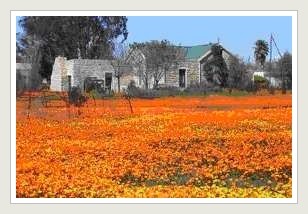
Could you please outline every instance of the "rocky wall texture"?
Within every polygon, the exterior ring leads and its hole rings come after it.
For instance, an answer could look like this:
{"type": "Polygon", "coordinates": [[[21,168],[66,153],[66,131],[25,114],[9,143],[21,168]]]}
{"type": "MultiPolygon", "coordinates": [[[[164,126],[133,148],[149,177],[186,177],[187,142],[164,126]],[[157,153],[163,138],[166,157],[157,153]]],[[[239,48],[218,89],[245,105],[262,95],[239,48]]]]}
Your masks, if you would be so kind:
{"type": "Polygon", "coordinates": [[[62,57],[56,57],[55,60],[53,67],[51,78],[50,90],[55,91],[63,91],[63,77],[66,76],[66,58],[62,57]]]}
{"type": "Polygon", "coordinates": [[[185,75],[186,83],[186,87],[188,87],[199,82],[199,62],[196,60],[190,60],[188,61],[182,62],[177,65],[172,67],[168,73],[167,71],[166,78],[166,86],[177,87],[179,87],[179,70],[182,69],[186,69],[185,75]]]}
{"type": "Polygon", "coordinates": [[[67,60],[63,57],[57,57],[54,64],[51,79],[51,84],[50,89],[54,91],[68,91],[68,76],[71,75],[71,85],[77,87],[84,88],[84,82],[87,77],[95,77],[98,79],[104,80],[105,84],[105,73],[112,73],[112,84],[111,86],[113,90],[116,85],[116,79],[114,76],[114,70],[109,60],[100,60],[78,59],[67,60]]]}

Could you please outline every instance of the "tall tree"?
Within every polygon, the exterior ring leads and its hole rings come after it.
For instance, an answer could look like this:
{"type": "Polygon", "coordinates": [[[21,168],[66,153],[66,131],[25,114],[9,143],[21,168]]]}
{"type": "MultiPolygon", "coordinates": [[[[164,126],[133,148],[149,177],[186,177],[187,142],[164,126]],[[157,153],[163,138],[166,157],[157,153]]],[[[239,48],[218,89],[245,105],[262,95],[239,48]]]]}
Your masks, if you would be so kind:
{"type": "Polygon", "coordinates": [[[269,52],[269,48],[268,43],[264,40],[257,40],[255,43],[254,50],[254,54],[256,62],[259,63],[264,69],[264,63],[265,65],[266,58],[269,52]]]}
{"type": "Polygon", "coordinates": [[[232,56],[229,65],[229,70],[228,68],[229,73],[228,78],[228,84],[230,89],[236,88],[239,89],[245,85],[245,82],[247,74],[246,66],[243,60],[241,59],[237,56],[232,56]]]}
{"type": "Polygon", "coordinates": [[[204,66],[205,76],[207,80],[207,81],[212,82],[222,87],[223,87],[227,86],[228,78],[228,69],[225,61],[222,54],[223,52],[223,48],[222,46],[218,44],[214,44],[211,48],[212,55],[207,61],[204,66]]]}
{"type": "Polygon", "coordinates": [[[170,41],[166,40],[158,41],[154,40],[149,42],[141,43],[134,43],[131,48],[140,50],[144,56],[145,65],[145,69],[144,76],[146,88],[148,87],[149,78],[153,78],[154,82],[153,88],[157,88],[160,81],[167,72],[169,72],[170,68],[175,65],[180,61],[184,60],[184,50],[178,46],[172,44],[170,41]]]}
{"type": "Polygon", "coordinates": [[[126,61],[135,68],[135,71],[138,76],[140,81],[144,84],[145,89],[148,89],[149,83],[150,73],[149,69],[147,69],[146,63],[147,61],[144,52],[141,51],[142,46],[138,43],[134,43],[130,45],[127,56],[126,61]]]}
{"type": "Polygon", "coordinates": [[[62,17],[58,16],[51,17],[45,16],[28,16],[22,18],[19,23],[23,29],[24,33],[20,41],[21,44],[24,49],[32,48],[31,44],[35,41],[38,46],[41,53],[39,61],[40,61],[40,74],[44,77],[49,79],[51,75],[52,67],[55,57],[61,55],[70,58],[86,58],[91,59],[108,58],[112,58],[112,54],[114,46],[115,39],[122,35],[124,40],[128,37],[128,32],[126,26],[127,18],[120,16],[113,17],[109,16],[78,17],[76,16],[71,17],[69,16],[62,17]]]}
{"type": "Polygon", "coordinates": [[[132,71],[133,70],[131,66],[128,61],[129,55],[128,57],[129,52],[128,51],[128,47],[125,43],[121,42],[119,43],[115,43],[114,50],[114,58],[111,63],[113,67],[115,72],[114,74],[117,80],[117,84],[118,92],[120,92],[121,78],[124,74],[132,71]]]}
{"type": "Polygon", "coordinates": [[[280,71],[281,75],[282,85],[284,89],[286,85],[287,90],[288,89],[292,89],[292,54],[291,54],[287,52],[282,55],[282,56],[278,61],[278,70],[280,71]]]}

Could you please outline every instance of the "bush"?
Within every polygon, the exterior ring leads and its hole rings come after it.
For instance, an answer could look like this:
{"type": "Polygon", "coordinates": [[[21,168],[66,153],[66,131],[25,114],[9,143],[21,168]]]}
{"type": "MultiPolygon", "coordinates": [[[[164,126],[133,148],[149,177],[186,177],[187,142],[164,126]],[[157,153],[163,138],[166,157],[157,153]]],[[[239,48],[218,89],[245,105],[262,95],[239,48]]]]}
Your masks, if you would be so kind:
{"type": "Polygon", "coordinates": [[[265,78],[261,76],[256,75],[255,77],[254,75],[254,82],[257,83],[265,83],[269,81],[265,78]]]}
{"type": "Polygon", "coordinates": [[[248,92],[253,92],[254,94],[257,90],[257,88],[253,81],[249,81],[249,83],[244,87],[246,88],[242,88],[248,92]]]}
{"type": "Polygon", "coordinates": [[[157,95],[161,97],[170,96],[174,96],[181,95],[182,93],[182,92],[179,88],[172,86],[164,86],[166,87],[162,87],[157,89],[156,90],[157,95]]]}
{"type": "Polygon", "coordinates": [[[194,83],[190,84],[190,86],[185,89],[184,92],[188,94],[195,95],[204,95],[208,93],[214,92],[215,93],[220,92],[222,91],[222,87],[219,86],[214,84],[215,83],[207,82],[202,82],[200,83],[194,83]]]}
{"type": "Polygon", "coordinates": [[[194,84],[190,84],[190,86],[184,89],[184,92],[190,94],[206,94],[207,92],[207,88],[206,90],[205,84],[193,83],[194,84]]]}
{"type": "Polygon", "coordinates": [[[254,76],[254,84],[256,88],[256,90],[265,89],[269,87],[269,82],[266,78],[259,76],[254,76]]]}
{"type": "Polygon", "coordinates": [[[82,93],[80,88],[75,86],[73,87],[72,87],[70,92],[69,93],[69,103],[74,105],[78,107],[82,106],[86,101],[87,99],[82,93]]]}
{"type": "Polygon", "coordinates": [[[147,89],[143,89],[136,86],[135,81],[131,81],[128,86],[126,91],[127,95],[131,97],[146,98],[154,98],[159,97],[157,92],[155,90],[147,89]]]}
{"type": "Polygon", "coordinates": [[[268,92],[272,95],[276,94],[275,93],[275,88],[271,86],[268,88],[268,92]]]}
{"type": "Polygon", "coordinates": [[[114,95],[113,91],[111,91],[107,93],[107,91],[97,90],[98,89],[94,89],[92,90],[88,93],[90,97],[96,99],[100,99],[108,97],[113,97],[114,95]]]}

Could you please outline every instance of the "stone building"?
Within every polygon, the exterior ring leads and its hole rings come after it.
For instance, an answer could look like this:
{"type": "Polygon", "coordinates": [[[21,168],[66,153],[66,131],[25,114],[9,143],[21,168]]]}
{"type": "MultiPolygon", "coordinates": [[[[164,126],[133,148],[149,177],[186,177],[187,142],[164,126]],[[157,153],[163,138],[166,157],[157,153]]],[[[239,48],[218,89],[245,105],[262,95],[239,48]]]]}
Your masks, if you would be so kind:
{"type": "Polygon", "coordinates": [[[101,80],[105,89],[110,90],[114,90],[116,87],[116,81],[114,77],[114,70],[110,60],[106,60],[74,59],[68,60],[64,57],[56,57],[53,67],[51,78],[50,90],[55,91],[68,91],[69,85],[72,87],[78,87],[84,90],[85,86],[85,81],[88,79],[92,79],[101,80]]]}
{"type": "MultiPolygon", "coordinates": [[[[111,60],[100,60],[78,59],[74,59],[68,60],[63,57],[57,57],[54,64],[51,79],[50,89],[56,91],[67,91],[70,83],[73,88],[74,85],[84,89],[86,79],[89,78],[102,80],[104,87],[110,90],[117,91],[117,80],[112,62],[111,60]]],[[[184,47],[185,55],[185,60],[177,63],[173,66],[163,75],[159,82],[159,85],[165,87],[174,87],[185,88],[195,84],[200,83],[205,80],[203,73],[207,64],[213,57],[212,49],[213,43],[208,43],[210,44],[184,47]]],[[[151,75],[146,73],[146,59],[142,51],[134,49],[130,52],[126,61],[131,65],[131,71],[127,71],[120,77],[120,89],[123,90],[127,88],[131,81],[134,81],[136,86],[142,88],[153,88],[154,83],[154,79],[151,75]]],[[[224,48],[222,46],[222,56],[227,65],[232,54],[224,48]]]]}
{"type": "MultiPolygon", "coordinates": [[[[174,87],[185,88],[190,86],[194,84],[198,84],[203,81],[207,81],[205,75],[205,67],[213,58],[212,46],[216,44],[213,43],[208,43],[210,44],[191,46],[184,46],[185,57],[185,61],[178,62],[173,66],[163,75],[158,84],[165,87],[174,87]]],[[[144,54],[139,50],[135,50],[136,53],[130,54],[134,65],[139,65],[139,69],[137,66],[134,66],[135,72],[132,73],[135,74],[134,79],[137,79],[136,84],[139,87],[145,87],[144,80],[141,74],[144,73],[146,59],[144,54]]],[[[228,67],[232,54],[227,50],[221,46],[221,54],[226,65],[228,67]]],[[[148,87],[152,88],[154,84],[154,77],[149,77],[148,87]]]]}

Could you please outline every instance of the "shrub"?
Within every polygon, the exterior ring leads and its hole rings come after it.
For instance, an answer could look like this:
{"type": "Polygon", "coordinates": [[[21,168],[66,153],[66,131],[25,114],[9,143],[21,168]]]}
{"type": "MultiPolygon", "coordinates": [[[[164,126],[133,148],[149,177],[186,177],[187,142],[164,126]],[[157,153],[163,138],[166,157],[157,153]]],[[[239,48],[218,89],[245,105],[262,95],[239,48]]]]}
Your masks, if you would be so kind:
{"type": "Polygon", "coordinates": [[[254,84],[256,88],[256,90],[267,88],[269,87],[269,82],[266,78],[259,76],[254,76],[254,84]]]}
{"type": "Polygon", "coordinates": [[[69,103],[74,105],[78,107],[82,106],[86,101],[87,100],[86,96],[83,95],[80,88],[75,86],[73,87],[72,87],[70,92],[69,93],[69,103]]]}
{"type": "Polygon", "coordinates": [[[272,95],[276,94],[275,93],[275,87],[270,86],[268,89],[269,93],[272,95]]]}
{"type": "Polygon", "coordinates": [[[253,81],[249,81],[243,89],[247,91],[247,92],[251,92],[255,93],[257,90],[257,88],[253,81]]]}
{"type": "Polygon", "coordinates": [[[256,75],[255,77],[254,75],[254,82],[256,83],[260,82],[258,83],[266,83],[268,80],[265,78],[261,76],[256,75]]]}
{"type": "Polygon", "coordinates": [[[172,96],[180,95],[182,92],[179,88],[172,86],[164,86],[166,87],[161,87],[157,89],[156,88],[156,92],[159,97],[172,96]]]}
{"type": "Polygon", "coordinates": [[[191,83],[190,86],[185,89],[184,92],[188,94],[195,95],[204,95],[208,93],[214,92],[215,93],[220,92],[222,91],[222,87],[215,84],[211,82],[203,82],[199,83],[191,83]]]}
{"type": "Polygon", "coordinates": [[[143,89],[136,86],[134,81],[131,81],[128,86],[126,91],[127,95],[131,97],[146,98],[154,98],[159,97],[159,96],[156,90],[147,89],[143,89]]]}

